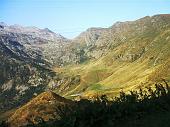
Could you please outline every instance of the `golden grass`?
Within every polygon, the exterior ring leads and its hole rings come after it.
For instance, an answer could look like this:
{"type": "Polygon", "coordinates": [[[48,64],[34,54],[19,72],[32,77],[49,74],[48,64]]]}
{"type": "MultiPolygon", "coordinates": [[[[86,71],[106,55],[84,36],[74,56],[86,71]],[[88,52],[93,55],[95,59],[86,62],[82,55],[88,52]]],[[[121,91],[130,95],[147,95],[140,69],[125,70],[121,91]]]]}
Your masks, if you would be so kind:
{"type": "Polygon", "coordinates": [[[155,83],[163,78],[169,82],[170,76],[169,70],[170,66],[169,58],[170,54],[170,37],[168,40],[169,33],[168,29],[157,36],[147,35],[147,34],[140,37],[136,37],[132,39],[128,42],[121,45],[110,51],[104,56],[96,60],[92,60],[84,64],[74,65],[70,65],[63,68],[54,68],[55,71],[61,74],[69,77],[73,77],[80,74],[81,79],[80,83],[77,84],[69,90],[66,90],[64,96],[68,97],[73,94],[81,93],[83,97],[84,96],[89,96],[97,94],[109,94],[115,95],[122,89],[126,91],[136,89],[140,87],[144,87],[155,83]],[[134,53],[138,53],[142,47],[147,47],[142,57],[133,62],[114,60],[113,57],[118,54],[127,52],[134,53]],[[99,90],[98,87],[93,87],[97,89],[89,89],[97,84],[100,84],[101,86],[99,90]]]}

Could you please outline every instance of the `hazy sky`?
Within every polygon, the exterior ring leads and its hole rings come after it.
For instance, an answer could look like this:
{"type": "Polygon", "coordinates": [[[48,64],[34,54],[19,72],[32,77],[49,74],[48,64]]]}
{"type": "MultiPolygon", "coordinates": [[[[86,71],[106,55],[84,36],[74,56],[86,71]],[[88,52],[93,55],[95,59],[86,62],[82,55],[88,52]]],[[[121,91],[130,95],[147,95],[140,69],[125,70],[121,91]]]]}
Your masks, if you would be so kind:
{"type": "Polygon", "coordinates": [[[157,14],[166,13],[170,13],[170,0],[0,0],[0,22],[4,22],[11,25],[14,24],[19,24],[25,26],[36,26],[42,28],[48,28],[54,31],[54,32],[59,33],[66,37],[71,38],[75,37],[81,32],[85,30],[90,27],[108,27],[117,21],[135,20],[141,17],[149,15],[149,16],[157,14]]]}

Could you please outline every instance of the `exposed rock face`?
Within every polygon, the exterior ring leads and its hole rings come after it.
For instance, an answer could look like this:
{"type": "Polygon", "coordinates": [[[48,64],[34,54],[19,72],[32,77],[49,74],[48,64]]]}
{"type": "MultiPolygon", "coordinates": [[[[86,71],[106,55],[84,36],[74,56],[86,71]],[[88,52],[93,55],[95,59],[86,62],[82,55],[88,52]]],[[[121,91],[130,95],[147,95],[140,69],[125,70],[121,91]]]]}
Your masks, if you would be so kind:
{"type": "Polygon", "coordinates": [[[170,15],[156,15],[151,17],[147,16],[138,20],[134,21],[120,22],[115,23],[114,25],[108,28],[91,28],[86,31],[82,33],[76,38],[72,41],[75,43],[78,43],[82,45],[83,45],[81,50],[83,50],[86,57],[91,59],[92,58],[97,59],[111,51],[120,45],[122,45],[122,50],[118,55],[116,52],[114,57],[117,59],[121,59],[123,61],[134,61],[142,56],[142,55],[145,51],[146,47],[142,47],[142,44],[135,45],[136,43],[134,42],[136,38],[141,39],[143,38],[145,42],[149,43],[149,41],[158,35],[163,31],[168,30],[170,26],[169,19],[170,21],[170,15]],[[131,44],[125,45],[127,44],[125,43],[128,42],[131,41],[131,44]],[[133,52],[136,47],[137,51],[133,52]],[[123,46],[124,46],[126,45],[126,50],[123,46]],[[140,47],[142,49],[137,49],[140,47]]]}
{"type": "MultiPolygon", "coordinates": [[[[19,40],[23,37],[22,36],[14,33],[6,32],[5,33],[4,28],[0,28],[0,110],[3,111],[7,110],[20,105],[26,102],[34,96],[34,93],[40,93],[46,89],[48,83],[51,79],[53,74],[48,68],[49,68],[49,63],[43,59],[42,55],[36,50],[32,49],[28,50],[25,45],[19,40]]],[[[3,26],[6,27],[8,26],[3,26]]]]}
{"type": "Polygon", "coordinates": [[[11,33],[15,34],[16,37],[17,35],[17,39],[21,41],[23,43],[27,42],[31,44],[34,44],[41,43],[39,44],[48,43],[48,41],[59,41],[57,42],[62,41],[67,39],[62,36],[53,32],[47,28],[43,29],[41,29],[34,27],[24,27],[17,25],[8,26],[1,23],[1,26],[3,30],[1,30],[5,33],[11,33]],[[42,43],[40,42],[43,41],[42,43]],[[38,40],[39,38],[39,42],[38,40]]]}
{"type": "Polygon", "coordinates": [[[25,48],[24,50],[32,57],[36,57],[41,56],[38,58],[46,59],[46,60],[51,62],[52,63],[51,59],[54,59],[49,57],[55,54],[53,53],[56,49],[56,52],[60,52],[64,44],[70,41],[69,40],[60,35],[55,33],[51,31],[47,28],[43,29],[41,29],[34,27],[23,27],[18,25],[8,26],[3,24],[5,23],[1,23],[0,32],[0,36],[10,38],[11,41],[13,41],[17,42],[25,48]]]}
{"type": "MultiPolygon", "coordinates": [[[[26,48],[28,55],[32,51],[31,55],[35,54],[35,52],[50,63],[54,65],[62,66],[64,65],[81,63],[89,59],[97,59],[106,54],[111,50],[115,49],[117,46],[122,45],[129,41],[133,42],[130,44],[136,43],[131,38],[136,38],[142,35],[144,39],[148,36],[153,37],[159,34],[160,32],[169,28],[169,15],[156,15],[151,17],[147,16],[138,20],[134,21],[120,22],[115,23],[114,25],[108,28],[90,28],[86,31],[80,34],[79,36],[72,40],[67,39],[58,34],[56,34],[48,29],[39,29],[35,27],[22,27],[18,25],[8,26],[1,22],[0,35],[6,35],[10,36],[13,40],[18,42],[26,48]]],[[[143,49],[136,52],[138,53],[133,53],[127,48],[128,51],[121,51],[121,53],[114,56],[117,60],[121,58],[124,61],[133,61],[141,57],[142,53],[143,53],[143,49]]],[[[131,45],[128,46],[131,48],[131,45]]]]}

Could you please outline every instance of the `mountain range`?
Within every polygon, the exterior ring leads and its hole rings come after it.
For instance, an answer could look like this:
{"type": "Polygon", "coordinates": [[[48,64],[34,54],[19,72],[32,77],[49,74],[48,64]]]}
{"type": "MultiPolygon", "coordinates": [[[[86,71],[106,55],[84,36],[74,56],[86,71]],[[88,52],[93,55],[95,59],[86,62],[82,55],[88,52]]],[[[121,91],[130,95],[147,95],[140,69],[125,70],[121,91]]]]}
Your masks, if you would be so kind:
{"type": "MultiPolygon", "coordinates": [[[[53,32],[47,28],[43,29],[40,29],[36,27],[24,27],[17,25],[13,25],[9,26],[2,22],[0,24],[0,88],[0,115],[0,119],[4,119],[15,112],[8,120],[15,124],[15,120],[19,120],[20,113],[27,114],[25,110],[21,110],[30,107],[35,102],[39,103],[34,105],[36,110],[40,110],[38,106],[46,106],[43,101],[35,101],[42,99],[41,96],[50,97],[49,103],[53,105],[53,96],[61,101],[62,100],[69,102],[69,105],[74,105],[72,101],[66,100],[68,99],[77,100],[86,98],[87,99],[92,99],[106,94],[109,98],[117,97],[122,90],[126,92],[133,90],[145,89],[147,87],[151,87],[156,83],[160,83],[163,81],[170,82],[170,14],[159,14],[161,15],[147,16],[135,21],[117,22],[108,28],[89,28],[74,39],[68,39],[59,34],[53,32]],[[41,93],[45,91],[52,91],[54,92],[41,93]],[[58,95],[65,97],[66,99],[58,97],[58,95]],[[36,98],[29,102],[34,96],[36,98]],[[19,119],[12,119],[17,117],[19,119]]],[[[48,111],[48,114],[52,115],[52,119],[61,116],[55,115],[55,112],[48,111]]],[[[44,114],[40,117],[46,121],[48,121],[44,115],[44,114]]]]}

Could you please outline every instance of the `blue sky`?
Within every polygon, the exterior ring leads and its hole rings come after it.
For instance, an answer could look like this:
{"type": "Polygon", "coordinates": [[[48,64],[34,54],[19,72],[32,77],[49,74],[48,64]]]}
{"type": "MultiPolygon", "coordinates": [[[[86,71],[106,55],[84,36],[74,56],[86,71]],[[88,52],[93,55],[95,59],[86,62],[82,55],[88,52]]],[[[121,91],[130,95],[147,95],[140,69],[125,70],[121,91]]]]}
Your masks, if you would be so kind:
{"type": "Polygon", "coordinates": [[[157,14],[170,13],[170,0],[0,0],[0,22],[4,22],[10,25],[15,24],[19,24],[25,26],[36,26],[40,28],[48,28],[57,33],[59,33],[68,38],[72,38],[76,36],[83,31],[90,27],[108,27],[117,21],[121,21],[134,20],[146,16],[151,16],[157,14]]]}

